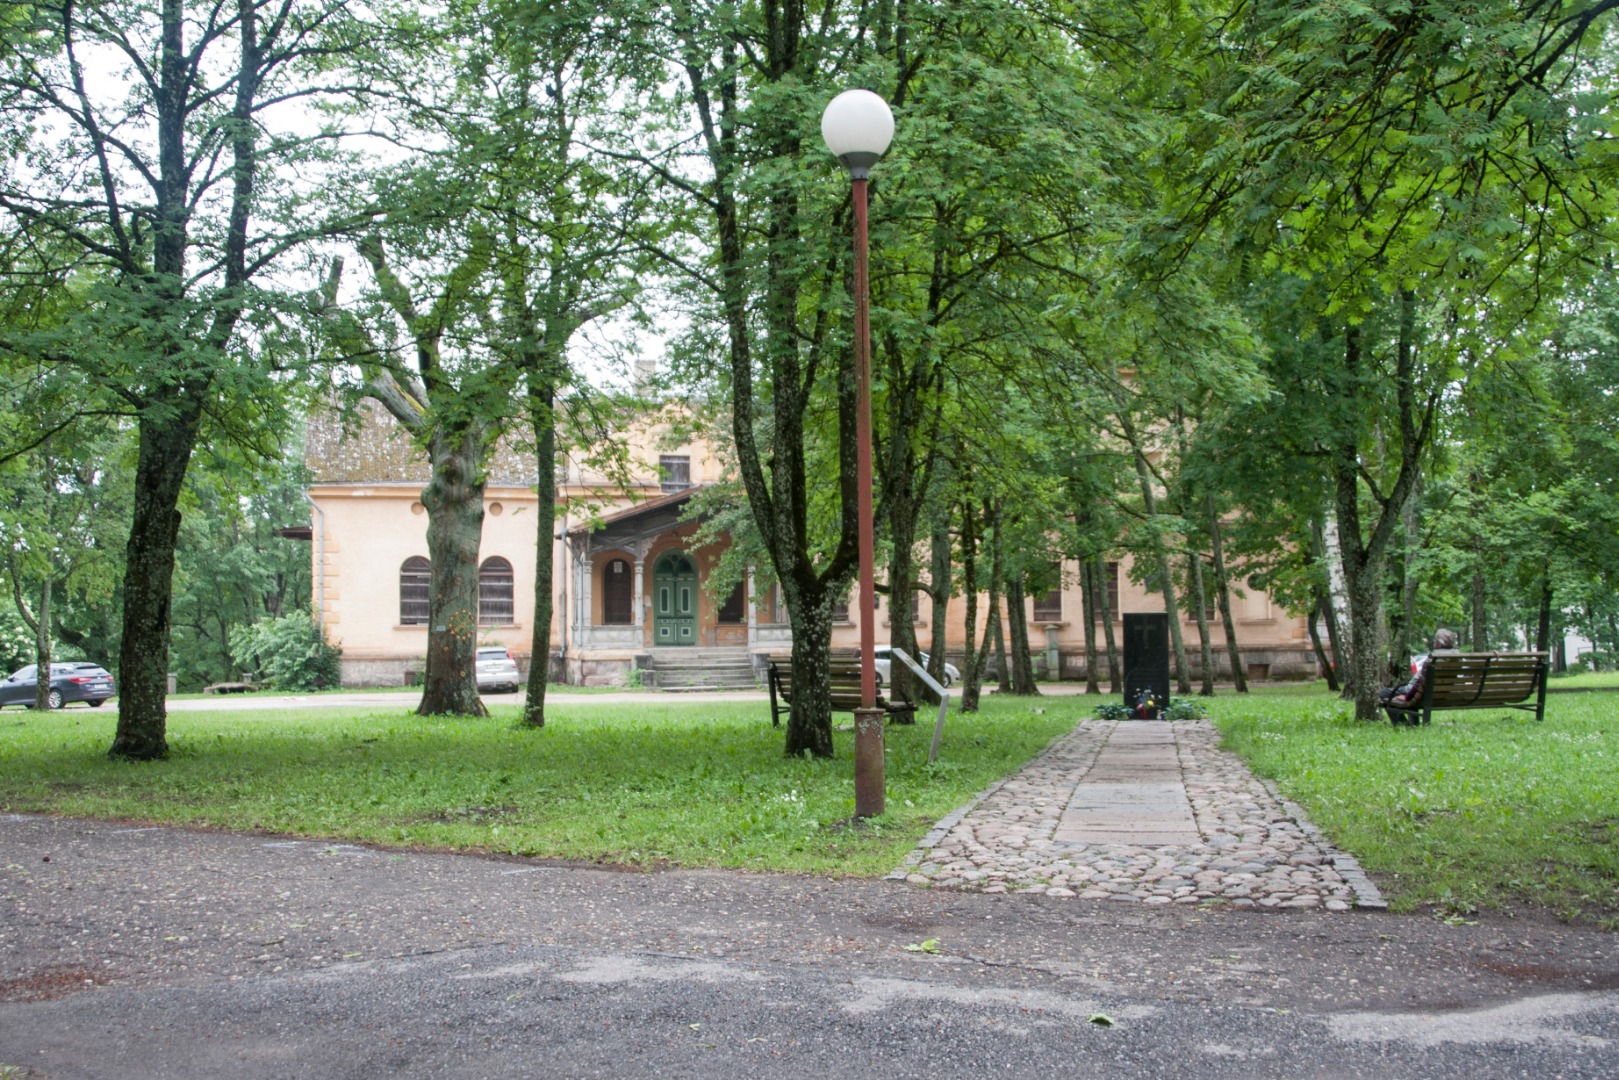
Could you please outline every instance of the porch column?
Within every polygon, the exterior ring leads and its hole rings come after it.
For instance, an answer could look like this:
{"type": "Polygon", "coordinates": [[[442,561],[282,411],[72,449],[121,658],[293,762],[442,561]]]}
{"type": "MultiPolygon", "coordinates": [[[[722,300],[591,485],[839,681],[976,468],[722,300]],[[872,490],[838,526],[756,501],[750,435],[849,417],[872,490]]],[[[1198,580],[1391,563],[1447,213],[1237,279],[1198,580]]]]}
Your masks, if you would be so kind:
{"type": "MultiPolygon", "coordinates": [[[[564,661],[563,679],[566,680],[566,660],[569,655],[572,636],[570,596],[571,590],[568,571],[570,550],[568,539],[566,513],[564,509],[559,533],[553,537],[553,566],[559,566],[563,569],[552,583],[554,598],[553,618],[560,633],[560,651],[564,661]]],[[[531,656],[531,665],[535,661],[531,656]]]]}
{"type": "Polygon", "coordinates": [[[638,551],[634,564],[633,595],[633,624],[636,630],[636,642],[638,647],[644,646],[645,641],[644,624],[645,626],[644,573],[645,550],[638,551]]]}
{"type": "Polygon", "coordinates": [[[593,563],[588,550],[582,564],[582,585],[580,597],[581,618],[588,631],[594,626],[593,601],[594,578],[593,563]]]}
{"type": "Polygon", "coordinates": [[[745,571],[744,585],[746,600],[747,634],[747,642],[750,647],[756,645],[758,640],[757,625],[758,627],[757,612],[753,594],[754,578],[754,567],[750,564],[745,571]]]}
{"type": "Polygon", "coordinates": [[[586,630],[586,595],[584,586],[586,565],[588,557],[588,540],[582,549],[576,549],[574,553],[574,573],[575,585],[573,598],[575,611],[574,623],[576,629],[575,640],[576,646],[582,649],[588,645],[586,630]]]}

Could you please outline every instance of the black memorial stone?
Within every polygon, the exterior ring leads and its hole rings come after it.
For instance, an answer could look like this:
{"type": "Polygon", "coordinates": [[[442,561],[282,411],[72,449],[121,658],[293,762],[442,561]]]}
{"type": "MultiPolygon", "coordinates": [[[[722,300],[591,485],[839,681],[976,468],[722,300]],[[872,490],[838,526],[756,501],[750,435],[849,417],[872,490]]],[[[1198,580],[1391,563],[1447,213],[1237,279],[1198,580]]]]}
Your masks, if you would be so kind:
{"type": "Polygon", "coordinates": [[[1123,614],[1124,689],[1124,704],[1135,709],[1142,700],[1143,691],[1149,692],[1158,710],[1168,705],[1170,680],[1168,615],[1164,613],[1123,614]]]}

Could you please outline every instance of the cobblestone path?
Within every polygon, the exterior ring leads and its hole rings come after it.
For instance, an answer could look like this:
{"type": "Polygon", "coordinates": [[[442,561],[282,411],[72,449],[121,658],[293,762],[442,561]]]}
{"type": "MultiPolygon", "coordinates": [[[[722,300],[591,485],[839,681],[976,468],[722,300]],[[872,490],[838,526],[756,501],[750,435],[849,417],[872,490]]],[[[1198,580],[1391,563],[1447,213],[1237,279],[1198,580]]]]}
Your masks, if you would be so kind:
{"type": "Polygon", "coordinates": [[[1296,806],[1284,800],[1235,755],[1217,748],[1218,734],[1208,721],[1088,721],[1057,740],[1018,774],[990,788],[972,804],[940,822],[893,876],[915,884],[993,892],[1035,892],[1055,897],[1157,904],[1223,903],[1238,906],[1329,909],[1384,908],[1383,899],[1353,857],[1330,846],[1296,806]]]}

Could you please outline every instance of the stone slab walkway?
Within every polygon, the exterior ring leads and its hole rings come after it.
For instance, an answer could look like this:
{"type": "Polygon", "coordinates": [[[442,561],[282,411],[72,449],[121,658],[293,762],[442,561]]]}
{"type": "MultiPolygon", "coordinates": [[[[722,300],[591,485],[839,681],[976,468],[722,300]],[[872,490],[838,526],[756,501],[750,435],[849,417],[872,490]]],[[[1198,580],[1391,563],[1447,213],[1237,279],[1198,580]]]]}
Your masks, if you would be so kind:
{"type": "Polygon", "coordinates": [[[1256,777],[1238,756],[1218,749],[1216,730],[1206,721],[1088,721],[1054,742],[1033,762],[936,826],[893,876],[916,884],[988,892],[1033,892],[1058,897],[1160,904],[1223,903],[1241,907],[1325,908],[1334,911],[1387,906],[1353,857],[1330,846],[1297,808],[1256,777]]]}
{"type": "Polygon", "coordinates": [[[1165,724],[1140,724],[1115,728],[1072,795],[1055,828],[1052,839],[1063,844],[1159,846],[1197,845],[1200,841],[1193,811],[1182,781],[1174,732],[1165,724]]]}

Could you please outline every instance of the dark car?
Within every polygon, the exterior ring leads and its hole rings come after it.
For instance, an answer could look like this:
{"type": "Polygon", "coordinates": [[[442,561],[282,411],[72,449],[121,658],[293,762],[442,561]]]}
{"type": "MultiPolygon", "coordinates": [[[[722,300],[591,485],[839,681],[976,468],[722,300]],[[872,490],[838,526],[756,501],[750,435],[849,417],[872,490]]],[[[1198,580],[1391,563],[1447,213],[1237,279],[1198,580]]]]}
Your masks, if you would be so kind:
{"type": "MultiPolygon", "coordinates": [[[[48,704],[51,709],[58,709],[68,703],[82,701],[96,708],[115,695],[114,679],[107,670],[92,662],[52,663],[48,704]]],[[[0,707],[15,705],[30,707],[34,704],[36,689],[36,665],[27,665],[0,682],[0,707]]]]}

